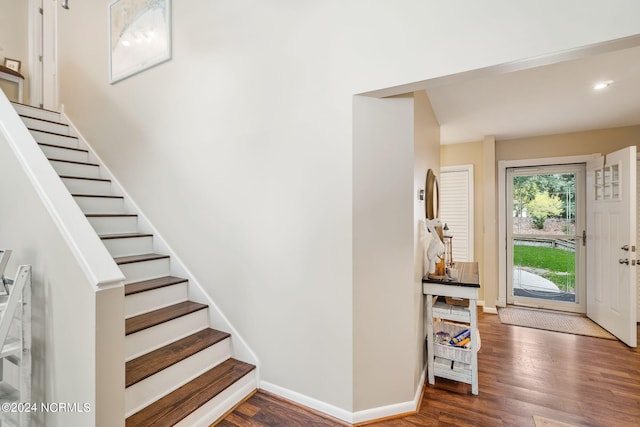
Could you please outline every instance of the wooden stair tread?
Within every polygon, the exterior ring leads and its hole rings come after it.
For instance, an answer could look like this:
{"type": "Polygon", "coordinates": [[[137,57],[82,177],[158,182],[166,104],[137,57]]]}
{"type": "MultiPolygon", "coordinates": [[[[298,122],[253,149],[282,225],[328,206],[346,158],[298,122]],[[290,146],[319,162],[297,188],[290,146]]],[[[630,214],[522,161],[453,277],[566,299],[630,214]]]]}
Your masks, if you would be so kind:
{"type": "Polygon", "coordinates": [[[216,396],[237,381],[255,369],[255,366],[233,359],[229,359],[143,409],[127,418],[126,427],[151,426],[172,426],[216,396]]]}
{"type": "Polygon", "coordinates": [[[55,148],[70,150],[74,151],[78,151],[86,153],[88,153],[88,150],[79,148],[68,147],[54,144],[38,142],[38,145],[43,146],[55,148]]]}
{"type": "Polygon", "coordinates": [[[125,296],[143,292],[160,288],[177,284],[187,282],[188,280],[184,278],[177,277],[171,276],[168,276],[159,278],[132,283],[125,285],[125,296]]]}
{"type": "Polygon", "coordinates": [[[111,182],[111,180],[110,179],[98,178],[85,177],[77,176],[64,175],[60,175],[58,176],[62,179],[72,179],[85,180],[94,181],[107,182],[111,182]]]}
{"type": "Polygon", "coordinates": [[[132,360],[126,363],[126,388],[151,376],[158,372],[171,366],[229,337],[229,333],[207,328],[132,360]]]}
{"type": "Polygon", "coordinates": [[[28,128],[29,131],[33,131],[38,132],[64,137],[75,139],[77,140],[79,138],[76,136],[66,135],[54,132],[36,129],[30,128],[28,128]]]}
{"type": "Polygon", "coordinates": [[[155,260],[160,259],[169,258],[169,255],[166,255],[150,253],[151,254],[144,254],[128,256],[119,257],[113,258],[116,264],[120,265],[138,262],[142,262],[155,260]]]}
{"type": "Polygon", "coordinates": [[[61,159],[52,158],[48,158],[49,161],[61,162],[66,163],[76,164],[90,166],[99,167],[100,165],[95,163],[87,162],[76,161],[61,159]]]}
{"type": "Polygon", "coordinates": [[[123,196],[113,195],[109,195],[89,194],[72,194],[72,197],[84,197],[103,198],[123,199],[125,198],[123,196]]]}
{"type": "Polygon", "coordinates": [[[98,236],[103,240],[118,239],[128,238],[149,237],[153,237],[153,234],[147,233],[119,233],[117,234],[102,234],[98,236]]]}
{"type": "Polygon", "coordinates": [[[136,217],[139,215],[135,214],[114,213],[89,213],[84,215],[87,217],[93,218],[106,217],[136,217]]]}
{"type": "Polygon", "coordinates": [[[169,321],[207,308],[206,304],[197,303],[192,301],[184,301],[179,303],[129,318],[125,320],[125,335],[129,335],[140,331],[169,321]]]}
{"type": "MultiPolygon", "coordinates": [[[[20,117],[50,123],[69,127],[69,124],[51,120],[35,117],[24,114],[19,114],[20,117]]],[[[55,111],[40,109],[43,111],[54,112],[52,113],[60,114],[59,112],[55,112],[55,111]]],[[[25,104],[20,104],[23,105],[25,104]]],[[[35,108],[37,107],[32,107],[35,108]]]]}

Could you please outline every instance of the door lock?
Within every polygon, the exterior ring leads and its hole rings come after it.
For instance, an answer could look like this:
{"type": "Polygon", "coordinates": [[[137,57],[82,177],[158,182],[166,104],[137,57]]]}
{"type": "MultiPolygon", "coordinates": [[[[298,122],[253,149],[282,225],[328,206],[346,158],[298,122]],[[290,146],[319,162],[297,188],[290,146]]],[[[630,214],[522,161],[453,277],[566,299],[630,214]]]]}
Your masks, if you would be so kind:
{"type": "Polygon", "coordinates": [[[630,265],[629,264],[629,259],[627,258],[623,259],[619,259],[619,263],[622,264],[630,265]]]}

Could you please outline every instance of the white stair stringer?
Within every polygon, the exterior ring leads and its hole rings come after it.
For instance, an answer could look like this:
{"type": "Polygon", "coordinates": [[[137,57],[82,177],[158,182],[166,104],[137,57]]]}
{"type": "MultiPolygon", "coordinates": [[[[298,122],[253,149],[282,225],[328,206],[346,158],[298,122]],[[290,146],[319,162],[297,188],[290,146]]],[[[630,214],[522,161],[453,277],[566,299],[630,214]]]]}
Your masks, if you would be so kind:
{"type": "Polygon", "coordinates": [[[227,338],[155,374],[137,383],[126,388],[125,395],[125,405],[126,417],[131,415],[190,381],[203,373],[228,359],[232,354],[231,339],[227,338]]]}
{"type": "Polygon", "coordinates": [[[32,111],[27,107],[15,106],[25,123],[54,168],[125,276],[125,314],[129,330],[138,330],[125,336],[125,361],[133,367],[148,360],[159,360],[156,355],[165,355],[166,348],[175,348],[177,341],[209,328],[228,331],[231,336],[206,348],[201,345],[188,352],[189,356],[157,372],[145,373],[146,369],[140,370],[140,374],[149,375],[124,390],[126,416],[144,414],[148,405],[156,407],[176,395],[175,389],[202,385],[203,379],[215,385],[216,396],[197,392],[200,407],[181,421],[179,425],[210,425],[257,388],[259,371],[250,365],[257,365],[257,358],[235,329],[137,207],[66,116],[52,112],[32,111]],[[140,326],[140,319],[174,310],[174,306],[198,306],[195,311],[167,320],[140,326]],[[230,366],[242,366],[241,370],[248,373],[220,386],[216,377],[230,366]],[[149,286],[149,280],[157,287],[149,286]],[[161,287],[157,282],[165,282],[161,287]]]}

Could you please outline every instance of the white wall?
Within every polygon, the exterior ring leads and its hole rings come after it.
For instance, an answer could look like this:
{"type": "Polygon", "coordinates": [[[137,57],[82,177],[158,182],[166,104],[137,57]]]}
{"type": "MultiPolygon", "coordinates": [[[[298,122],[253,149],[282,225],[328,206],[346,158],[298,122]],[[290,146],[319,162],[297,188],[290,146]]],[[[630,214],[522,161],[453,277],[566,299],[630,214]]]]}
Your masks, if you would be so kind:
{"type": "MultiPolygon", "coordinates": [[[[21,61],[20,73],[26,78],[29,74],[28,27],[28,1],[24,0],[19,1],[13,0],[0,0],[0,64],[4,66],[4,59],[9,58],[21,61]]],[[[18,101],[18,91],[17,84],[0,79],[0,90],[4,91],[7,97],[11,100],[18,101]]],[[[29,96],[29,85],[26,79],[23,86],[24,94],[24,98],[23,102],[27,103],[29,96]]]]}
{"type": "MultiPolygon", "coordinates": [[[[363,375],[354,373],[352,321],[355,308],[370,302],[352,299],[354,269],[352,231],[366,217],[352,216],[352,101],[355,94],[577,47],[640,32],[640,4],[634,0],[608,2],[576,0],[561,2],[551,0],[519,2],[503,0],[450,2],[410,0],[392,2],[284,0],[189,0],[173,2],[173,60],[112,86],[108,85],[107,0],[100,2],[72,2],[72,9],[60,14],[60,69],[61,97],[67,112],[143,210],[261,358],[263,380],[351,412],[355,406],[353,388],[361,405],[404,402],[406,392],[379,398],[376,383],[366,390],[355,383],[363,375]]],[[[416,351],[415,335],[398,342],[369,342],[370,352],[416,351]]],[[[395,304],[378,316],[404,319],[406,308],[395,304]]],[[[401,377],[419,369],[415,366],[397,366],[401,377]]]]}

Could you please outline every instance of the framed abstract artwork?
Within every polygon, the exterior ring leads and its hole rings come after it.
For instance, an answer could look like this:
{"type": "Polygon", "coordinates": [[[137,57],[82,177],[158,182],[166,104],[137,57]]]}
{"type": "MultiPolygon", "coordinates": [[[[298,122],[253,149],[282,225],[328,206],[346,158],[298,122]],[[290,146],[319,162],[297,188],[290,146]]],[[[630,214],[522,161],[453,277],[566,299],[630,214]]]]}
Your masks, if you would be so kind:
{"type": "Polygon", "coordinates": [[[110,42],[110,72],[109,77],[112,84],[171,59],[171,7],[170,0],[114,0],[109,6],[110,42]]]}

